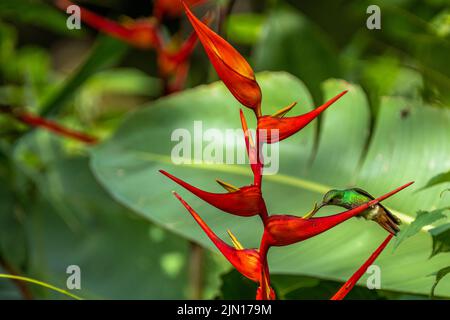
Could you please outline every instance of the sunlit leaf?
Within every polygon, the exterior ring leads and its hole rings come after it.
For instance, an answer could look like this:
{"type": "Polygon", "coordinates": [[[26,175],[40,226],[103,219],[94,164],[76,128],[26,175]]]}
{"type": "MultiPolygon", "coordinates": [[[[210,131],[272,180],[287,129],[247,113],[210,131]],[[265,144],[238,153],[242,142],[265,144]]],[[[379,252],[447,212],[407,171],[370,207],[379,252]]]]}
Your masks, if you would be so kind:
{"type": "Polygon", "coordinates": [[[430,230],[429,233],[431,234],[433,241],[433,248],[431,256],[433,257],[434,256],[440,253],[450,252],[450,223],[446,223],[448,224],[441,225],[435,228],[430,230]]]}
{"type": "Polygon", "coordinates": [[[437,210],[429,211],[418,211],[417,215],[414,221],[406,227],[401,230],[397,237],[397,241],[395,243],[394,247],[396,248],[404,241],[420,232],[423,228],[431,225],[437,221],[446,218],[445,211],[450,209],[450,208],[442,208],[437,210]]]}
{"type": "Polygon", "coordinates": [[[435,277],[435,281],[432,288],[431,293],[432,298],[435,294],[435,291],[437,286],[442,279],[448,274],[450,273],[450,266],[442,269],[437,272],[435,277]]]}
{"type": "Polygon", "coordinates": [[[226,24],[226,34],[228,39],[232,42],[236,42],[236,43],[253,45],[259,40],[262,35],[263,28],[266,17],[262,15],[258,14],[233,14],[228,17],[226,24]]]}
{"type": "Polygon", "coordinates": [[[448,172],[441,173],[437,175],[430,179],[422,189],[425,189],[442,183],[449,182],[450,180],[450,171],[446,171],[448,172]]]}

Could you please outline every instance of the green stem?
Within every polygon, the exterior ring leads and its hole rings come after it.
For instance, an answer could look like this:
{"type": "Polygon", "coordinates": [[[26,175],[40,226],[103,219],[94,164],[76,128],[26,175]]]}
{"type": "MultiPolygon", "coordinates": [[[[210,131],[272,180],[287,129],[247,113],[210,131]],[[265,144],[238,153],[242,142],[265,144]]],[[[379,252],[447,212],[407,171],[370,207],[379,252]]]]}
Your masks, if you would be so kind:
{"type": "Polygon", "coordinates": [[[189,272],[190,286],[190,299],[198,300],[202,298],[203,294],[203,283],[204,261],[204,249],[199,245],[194,242],[190,242],[190,260],[189,265],[190,263],[189,269],[190,268],[189,272]]]}
{"type": "MultiPolygon", "coordinates": [[[[17,280],[13,280],[13,281],[17,288],[20,292],[22,296],[25,300],[32,300],[33,296],[28,287],[25,283],[22,282],[17,280]]],[[[4,259],[0,256],[0,267],[5,271],[13,275],[17,275],[17,273],[11,265],[4,259]]]]}
{"type": "Polygon", "coordinates": [[[83,300],[82,298],[65,290],[59,288],[44,282],[34,279],[26,277],[18,276],[7,274],[0,274],[0,278],[4,278],[8,279],[15,280],[23,281],[35,284],[52,290],[72,298],[76,300],[83,300]]]}

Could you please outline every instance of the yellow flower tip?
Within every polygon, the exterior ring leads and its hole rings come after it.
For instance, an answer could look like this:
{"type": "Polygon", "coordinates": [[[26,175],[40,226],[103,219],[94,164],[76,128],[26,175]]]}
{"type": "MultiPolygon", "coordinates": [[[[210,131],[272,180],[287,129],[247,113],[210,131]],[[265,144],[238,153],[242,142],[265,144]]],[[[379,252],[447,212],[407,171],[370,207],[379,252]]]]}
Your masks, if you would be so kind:
{"type": "Polygon", "coordinates": [[[223,181],[219,179],[216,179],[216,182],[220,185],[226,190],[231,193],[231,192],[235,192],[240,190],[241,189],[233,185],[223,181]]]}
{"type": "Polygon", "coordinates": [[[241,108],[240,111],[240,113],[241,123],[244,135],[248,137],[249,146],[253,149],[255,145],[253,141],[252,135],[248,128],[247,122],[243,112],[241,108]]]}
{"type": "Polygon", "coordinates": [[[287,114],[292,108],[296,106],[297,102],[294,102],[281,109],[272,115],[272,117],[277,118],[281,118],[287,114]]]}
{"type": "Polygon", "coordinates": [[[232,230],[227,229],[227,232],[229,236],[230,237],[234,247],[238,250],[242,250],[245,248],[242,245],[237,239],[231,231],[232,230]]]}
{"type": "Polygon", "coordinates": [[[306,219],[308,219],[315,215],[316,211],[317,213],[318,207],[316,202],[314,205],[314,208],[308,213],[301,218],[306,219]]]}

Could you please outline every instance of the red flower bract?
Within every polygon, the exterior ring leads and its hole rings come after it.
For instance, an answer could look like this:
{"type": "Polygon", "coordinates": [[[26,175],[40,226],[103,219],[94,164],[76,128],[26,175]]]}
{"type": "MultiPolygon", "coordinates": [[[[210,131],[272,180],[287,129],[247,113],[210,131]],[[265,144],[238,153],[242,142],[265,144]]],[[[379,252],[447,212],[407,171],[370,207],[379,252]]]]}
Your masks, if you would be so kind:
{"type": "Polygon", "coordinates": [[[330,300],[341,300],[345,298],[345,297],[352,289],[368,268],[372,264],[385,248],[393,237],[393,234],[389,234],[379,247],[375,250],[369,258],[351,277],[338,291],[330,300]]]}
{"type": "Polygon", "coordinates": [[[347,90],[340,93],[319,107],[305,114],[293,117],[284,117],[284,115],[280,117],[276,116],[262,116],[258,118],[258,134],[261,142],[269,143],[273,143],[284,140],[299,131],[316,118],[324,111],[347,92],[347,90]]]}
{"type": "MultiPolygon", "coordinates": [[[[145,19],[132,21],[128,21],[122,24],[103,17],[91,11],[77,5],[80,9],[82,21],[93,28],[101,31],[113,37],[117,38],[134,46],[145,49],[150,48],[157,48],[162,46],[162,40],[159,35],[157,21],[150,19],[145,19]]],[[[62,10],[66,10],[67,7],[75,4],[68,0],[57,0],[56,3],[62,10]]]]}
{"type": "Polygon", "coordinates": [[[205,24],[198,19],[193,14],[185,4],[186,13],[206,52],[217,73],[229,90],[240,103],[254,110],[257,115],[261,115],[261,90],[255,78],[253,70],[245,59],[227,42],[213,31],[205,24]]]}
{"type": "MultiPolygon", "coordinates": [[[[112,37],[116,38],[133,46],[142,49],[154,49],[157,54],[157,62],[159,74],[164,82],[164,89],[165,93],[171,93],[179,90],[183,88],[187,75],[189,67],[189,60],[198,38],[194,31],[185,42],[174,41],[175,37],[167,41],[163,35],[164,31],[160,22],[163,14],[167,12],[174,12],[182,8],[182,3],[178,0],[174,1],[160,1],[155,3],[155,10],[158,9],[160,17],[152,17],[134,20],[129,18],[122,23],[117,22],[101,16],[91,11],[77,5],[80,9],[81,19],[84,23],[97,30],[112,37]],[[174,11],[167,11],[170,9],[174,9],[174,11]]],[[[55,0],[56,4],[60,9],[65,10],[70,6],[75,5],[69,0],[55,0]]],[[[199,4],[205,1],[189,1],[194,4],[199,4]]],[[[210,18],[206,18],[204,23],[209,23],[210,18]]]]}
{"type": "Polygon", "coordinates": [[[260,281],[261,271],[261,264],[258,251],[254,249],[237,249],[230,246],[218,237],[192,208],[175,192],[173,193],[189,212],[210,239],[231,264],[243,275],[253,281],[258,282],[260,281]]]}
{"type": "Polygon", "coordinates": [[[166,176],[191,192],[203,200],[217,208],[228,213],[240,216],[252,216],[264,213],[264,204],[260,189],[256,186],[252,185],[239,188],[235,191],[230,191],[227,193],[211,193],[197,188],[170,174],[163,170],[159,171],[166,176]]]}
{"type": "Polygon", "coordinates": [[[240,114],[242,129],[244,134],[244,138],[247,152],[251,168],[253,172],[254,178],[254,185],[260,187],[262,175],[263,168],[262,163],[258,158],[258,150],[255,145],[252,138],[251,134],[248,128],[246,120],[242,110],[240,110],[240,114]]]}

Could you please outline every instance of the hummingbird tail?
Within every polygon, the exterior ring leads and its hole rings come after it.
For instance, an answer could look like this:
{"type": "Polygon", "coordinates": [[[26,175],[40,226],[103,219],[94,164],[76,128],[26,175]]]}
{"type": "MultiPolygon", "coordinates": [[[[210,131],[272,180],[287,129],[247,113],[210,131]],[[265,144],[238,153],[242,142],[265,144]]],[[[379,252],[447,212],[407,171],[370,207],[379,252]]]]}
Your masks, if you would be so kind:
{"type": "Polygon", "coordinates": [[[399,226],[399,221],[394,215],[395,219],[394,219],[389,215],[386,213],[382,214],[380,214],[376,219],[378,224],[384,228],[385,230],[394,235],[396,235],[400,230],[398,224],[399,226]]]}

